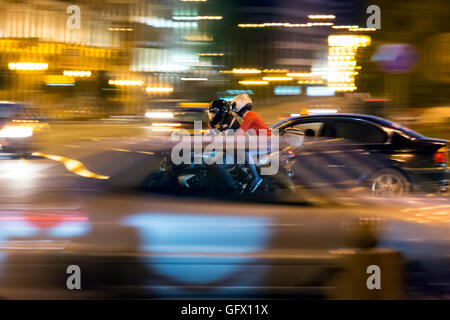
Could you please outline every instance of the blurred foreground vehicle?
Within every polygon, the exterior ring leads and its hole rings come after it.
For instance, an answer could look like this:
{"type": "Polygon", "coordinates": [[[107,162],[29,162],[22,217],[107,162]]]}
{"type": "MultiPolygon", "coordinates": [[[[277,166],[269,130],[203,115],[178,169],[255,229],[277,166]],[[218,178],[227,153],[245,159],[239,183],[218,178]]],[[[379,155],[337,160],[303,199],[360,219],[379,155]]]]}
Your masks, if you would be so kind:
{"type": "Polygon", "coordinates": [[[173,107],[158,108],[149,110],[145,113],[145,116],[150,123],[150,129],[155,133],[159,135],[170,135],[174,133],[183,132],[202,134],[208,132],[209,128],[209,123],[208,108],[206,107],[173,106],[173,107]],[[194,121],[198,121],[200,124],[199,128],[194,128],[194,121]]]}
{"type": "Polygon", "coordinates": [[[37,132],[47,129],[47,125],[29,117],[24,116],[26,109],[25,105],[9,102],[0,102],[0,151],[3,153],[21,156],[29,155],[32,151],[33,139],[37,132]]]}
{"type": "Polygon", "coordinates": [[[332,174],[338,171],[351,171],[359,176],[357,184],[370,188],[373,194],[386,196],[391,195],[395,196],[407,194],[412,191],[417,192],[433,193],[448,190],[448,170],[447,165],[448,157],[447,140],[427,138],[410,129],[384,119],[374,116],[354,114],[316,114],[318,115],[297,116],[284,120],[271,127],[280,130],[281,135],[287,128],[296,128],[304,131],[306,140],[310,139],[323,138],[318,140],[333,139],[333,148],[341,144],[343,150],[359,150],[368,154],[368,161],[356,162],[349,157],[334,157],[331,151],[323,154],[326,160],[312,164],[314,170],[323,172],[323,174],[332,174]],[[372,159],[379,159],[375,163],[372,159]]]}
{"type": "MultiPolygon", "coordinates": [[[[9,183],[0,183],[0,297],[13,299],[142,298],[230,298],[272,297],[357,299],[448,298],[450,291],[450,236],[448,225],[450,213],[448,199],[410,199],[385,201],[353,198],[348,194],[341,200],[325,204],[304,199],[302,189],[293,203],[288,206],[274,198],[272,203],[242,202],[240,195],[226,198],[226,192],[218,190],[213,198],[201,193],[194,198],[154,193],[145,186],[148,176],[159,168],[162,154],[170,147],[164,140],[133,141],[126,151],[116,142],[109,141],[115,148],[93,142],[88,149],[98,151],[72,160],[67,153],[63,156],[40,154],[36,160],[23,162],[21,168],[30,173],[21,177],[5,173],[9,183]],[[367,285],[369,266],[379,266],[381,290],[370,289],[367,285]],[[69,290],[67,284],[74,285],[69,266],[77,266],[81,269],[80,290],[69,290]]],[[[329,191],[326,196],[332,198],[335,194],[329,191]]]]}

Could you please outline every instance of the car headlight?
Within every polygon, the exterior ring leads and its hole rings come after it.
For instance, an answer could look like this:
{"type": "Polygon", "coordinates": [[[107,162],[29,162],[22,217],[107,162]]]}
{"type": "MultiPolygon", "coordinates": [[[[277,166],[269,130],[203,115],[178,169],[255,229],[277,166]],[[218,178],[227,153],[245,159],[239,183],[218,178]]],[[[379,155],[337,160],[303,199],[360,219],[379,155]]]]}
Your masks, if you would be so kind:
{"type": "Polygon", "coordinates": [[[0,138],[24,138],[29,137],[33,135],[33,128],[28,126],[15,126],[7,125],[1,129],[0,132],[0,138]]]}

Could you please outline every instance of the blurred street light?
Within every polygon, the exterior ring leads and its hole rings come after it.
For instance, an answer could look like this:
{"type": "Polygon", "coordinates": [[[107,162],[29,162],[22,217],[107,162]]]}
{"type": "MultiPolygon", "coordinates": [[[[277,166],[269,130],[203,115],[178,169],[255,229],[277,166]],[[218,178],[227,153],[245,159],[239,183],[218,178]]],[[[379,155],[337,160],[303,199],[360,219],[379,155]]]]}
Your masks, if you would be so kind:
{"type": "Polygon", "coordinates": [[[46,85],[51,86],[73,86],[75,85],[75,81],[73,77],[65,75],[47,75],[45,81],[46,85]]]}
{"type": "Polygon", "coordinates": [[[263,77],[263,80],[266,81],[290,81],[294,79],[291,77],[263,77]]]}
{"type": "Polygon", "coordinates": [[[91,77],[92,73],[91,71],[78,71],[64,70],[63,72],[64,76],[73,77],[91,77]]]}
{"type": "Polygon", "coordinates": [[[222,53],[199,53],[198,56],[224,56],[224,54],[222,53]]]}
{"type": "Polygon", "coordinates": [[[337,17],[334,15],[308,15],[308,18],[311,19],[334,19],[337,17]]]}
{"type": "Polygon", "coordinates": [[[180,80],[185,81],[208,81],[208,78],[180,78],[180,80]]]}
{"type": "Polygon", "coordinates": [[[241,68],[239,69],[235,68],[231,71],[234,73],[239,74],[258,74],[262,73],[262,71],[258,69],[247,69],[241,68]]]}
{"type": "Polygon", "coordinates": [[[39,71],[48,69],[48,64],[46,63],[23,62],[22,62],[12,62],[8,64],[8,66],[10,70],[29,71],[39,71]]]}
{"type": "Polygon", "coordinates": [[[108,83],[109,85],[124,86],[140,86],[144,83],[142,81],[138,80],[109,80],[108,83]]]}
{"type": "Polygon", "coordinates": [[[328,86],[332,88],[336,91],[344,92],[355,91],[357,88],[355,84],[355,75],[359,73],[355,71],[358,69],[356,58],[356,54],[358,47],[365,47],[371,44],[371,38],[368,36],[333,35],[328,37],[329,48],[328,65],[329,69],[328,76],[328,86]]]}
{"type": "Polygon", "coordinates": [[[171,87],[147,87],[146,90],[147,93],[153,94],[170,93],[171,93],[175,90],[171,87]]]}
{"type": "Polygon", "coordinates": [[[332,28],[335,29],[346,29],[357,28],[360,26],[356,25],[333,25],[332,28]]]}
{"type": "Polygon", "coordinates": [[[268,81],[260,80],[248,80],[244,81],[239,81],[239,84],[246,85],[268,85],[269,83],[268,81]]]}

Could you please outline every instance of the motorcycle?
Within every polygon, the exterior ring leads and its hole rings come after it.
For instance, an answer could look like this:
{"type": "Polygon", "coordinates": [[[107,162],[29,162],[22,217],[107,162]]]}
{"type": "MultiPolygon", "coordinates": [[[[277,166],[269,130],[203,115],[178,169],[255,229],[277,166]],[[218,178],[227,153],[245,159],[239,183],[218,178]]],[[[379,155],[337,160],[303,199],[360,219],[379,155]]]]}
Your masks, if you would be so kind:
{"type": "MultiPolygon", "coordinates": [[[[214,151],[207,153],[191,153],[191,163],[187,164],[174,164],[171,160],[171,156],[170,152],[165,152],[161,153],[161,159],[159,167],[159,171],[151,174],[145,179],[143,187],[148,190],[158,191],[183,192],[222,193],[227,188],[230,194],[245,196],[250,196],[249,188],[252,183],[252,178],[248,164],[237,164],[232,160],[232,164],[214,165],[208,164],[208,158],[217,156],[214,151]],[[226,174],[232,179],[234,183],[232,187],[230,186],[221,170],[226,170],[226,174]]],[[[292,179],[295,175],[296,151],[301,145],[303,138],[303,132],[287,132],[285,139],[289,141],[289,145],[264,155],[255,160],[256,169],[261,173],[262,168],[270,167],[271,161],[276,161],[279,165],[278,171],[274,174],[270,175],[261,175],[262,182],[258,188],[254,193],[256,195],[267,195],[276,196],[281,193],[288,193],[293,194],[297,191],[295,185],[292,179]]]]}

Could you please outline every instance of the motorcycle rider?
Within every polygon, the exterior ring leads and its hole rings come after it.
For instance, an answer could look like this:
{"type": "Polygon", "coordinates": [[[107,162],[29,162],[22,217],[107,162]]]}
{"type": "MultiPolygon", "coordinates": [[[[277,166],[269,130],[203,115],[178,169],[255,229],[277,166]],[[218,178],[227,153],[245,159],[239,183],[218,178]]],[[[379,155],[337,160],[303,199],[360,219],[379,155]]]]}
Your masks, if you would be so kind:
{"type": "Polygon", "coordinates": [[[217,99],[212,102],[209,108],[209,113],[211,118],[210,123],[210,127],[218,130],[221,132],[231,129],[233,130],[237,130],[242,122],[242,121],[232,110],[230,104],[226,100],[222,99],[217,99]]]}
{"type": "MultiPolygon", "coordinates": [[[[222,99],[217,99],[212,101],[210,105],[208,110],[210,117],[210,125],[211,129],[210,134],[215,134],[212,130],[217,130],[221,133],[228,135],[228,133],[232,133],[239,128],[240,124],[242,121],[232,110],[230,104],[226,100],[222,99]]],[[[226,161],[226,157],[224,156],[225,160],[225,164],[215,164],[218,173],[230,188],[235,190],[239,189],[238,184],[232,177],[227,168],[226,161]]]]}
{"type": "MultiPolygon", "coordinates": [[[[241,136],[245,134],[245,133],[256,132],[256,135],[261,136],[271,136],[271,131],[264,120],[259,116],[256,112],[252,111],[253,107],[253,102],[248,94],[242,94],[235,96],[231,104],[232,110],[239,116],[244,119],[240,127],[236,132],[236,135],[241,136]]],[[[250,193],[252,193],[258,188],[262,181],[262,179],[258,173],[252,156],[248,150],[246,153],[246,159],[252,175],[253,177],[253,181],[250,187],[250,193]]]]}

